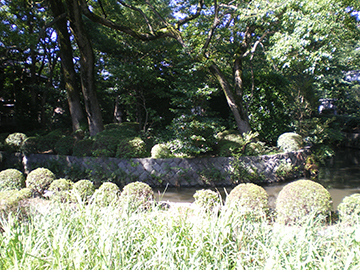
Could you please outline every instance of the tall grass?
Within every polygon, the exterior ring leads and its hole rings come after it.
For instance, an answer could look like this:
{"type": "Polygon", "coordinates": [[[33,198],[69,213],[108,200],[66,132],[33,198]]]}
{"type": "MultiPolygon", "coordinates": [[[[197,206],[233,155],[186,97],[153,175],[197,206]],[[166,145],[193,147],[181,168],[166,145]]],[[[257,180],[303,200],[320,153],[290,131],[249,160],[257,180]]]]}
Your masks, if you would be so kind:
{"type": "Polygon", "coordinates": [[[14,214],[0,220],[3,231],[0,235],[0,269],[150,269],[307,269],[358,269],[360,262],[360,225],[346,226],[341,224],[329,226],[311,220],[301,227],[270,224],[268,220],[255,221],[250,218],[242,217],[233,212],[226,211],[211,215],[185,209],[171,210],[152,209],[152,211],[132,213],[113,208],[100,208],[93,205],[84,205],[80,204],[75,207],[64,204],[52,206],[47,212],[35,212],[26,220],[19,220],[14,214]]]}

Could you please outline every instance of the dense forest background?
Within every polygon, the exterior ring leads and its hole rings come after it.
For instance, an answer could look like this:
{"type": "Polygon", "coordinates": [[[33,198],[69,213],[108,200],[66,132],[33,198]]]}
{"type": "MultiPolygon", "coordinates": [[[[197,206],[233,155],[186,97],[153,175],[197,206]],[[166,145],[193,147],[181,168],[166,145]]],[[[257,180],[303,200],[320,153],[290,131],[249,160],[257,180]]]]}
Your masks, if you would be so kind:
{"type": "Polygon", "coordinates": [[[279,135],[289,131],[295,131],[314,143],[336,140],[338,130],[353,132],[358,130],[360,91],[360,51],[359,0],[287,0],[222,1],[212,0],[161,0],[128,1],[122,0],[66,0],[62,1],[0,0],[0,65],[1,133],[18,131],[36,134],[49,132],[60,128],[70,130],[75,133],[81,129],[83,136],[92,137],[103,131],[106,125],[112,123],[137,122],[143,138],[150,138],[154,141],[172,141],[173,147],[185,147],[180,141],[187,139],[197,146],[196,142],[201,142],[201,152],[207,152],[206,140],[225,130],[235,130],[240,134],[256,133],[259,140],[274,146],[279,135]],[[332,103],[319,114],[319,107],[323,101],[332,103]]]}

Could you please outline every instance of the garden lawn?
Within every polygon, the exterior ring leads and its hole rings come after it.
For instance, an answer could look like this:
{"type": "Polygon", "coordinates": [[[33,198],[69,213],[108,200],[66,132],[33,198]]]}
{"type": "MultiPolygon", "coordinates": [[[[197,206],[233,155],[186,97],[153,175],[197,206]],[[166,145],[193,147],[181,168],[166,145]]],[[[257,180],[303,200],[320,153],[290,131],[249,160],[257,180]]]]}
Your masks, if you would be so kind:
{"type": "Polygon", "coordinates": [[[55,204],[45,207],[40,211],[33,208],[29,217],[20,219],[13,214],[1,219],[0,250],[0,269],[82,269],[172,269],[306,269],[357,269],[360,265],[360,224],[352,227],[340,224],[328,226],[311,221],[302,227],[280,225],[271,223],[267,220],[254,221],[225,210],[218,214],[206,214],[190,208],[171,208],[167,210],[154,209],[146,212],[132,213],[114,208],[101,208],[94,205],[82,205],[55,204]]]}

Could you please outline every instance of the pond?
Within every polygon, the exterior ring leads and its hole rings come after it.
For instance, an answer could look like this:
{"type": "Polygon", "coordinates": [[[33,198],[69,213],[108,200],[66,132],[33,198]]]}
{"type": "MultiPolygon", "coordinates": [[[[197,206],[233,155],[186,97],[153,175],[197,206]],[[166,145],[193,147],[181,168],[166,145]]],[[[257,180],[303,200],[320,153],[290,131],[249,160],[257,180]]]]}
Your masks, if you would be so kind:
{"type": "MultiPolygon", "coordinates": [[[[344,197],[356,193],[360,193],[360,150],[347,148],[342,148],[340,149],[336,149],[336,155],[326,161],[324,165],[320,166],[319,171],[319,178],[317,181],[330,191],[333,201],[334,208],[335,210],[344,197]]],[[[198,188],[168,188],[166,191],[162,190],[154,190],[158,195],[158,199],[162,201],[177,202],[190,203],[194,201],[193,196],[198,188]]],[[[264,186],[269,196],[269,202],[271,207],[275,206],[276,197],[284,186],[290,182],[283,182],[264,186]]],[[[231,192],[231,188],[222,188],[220,187],[216,189],[221,193],[223,198],[225,198],[227,193],[231,192]]]]}

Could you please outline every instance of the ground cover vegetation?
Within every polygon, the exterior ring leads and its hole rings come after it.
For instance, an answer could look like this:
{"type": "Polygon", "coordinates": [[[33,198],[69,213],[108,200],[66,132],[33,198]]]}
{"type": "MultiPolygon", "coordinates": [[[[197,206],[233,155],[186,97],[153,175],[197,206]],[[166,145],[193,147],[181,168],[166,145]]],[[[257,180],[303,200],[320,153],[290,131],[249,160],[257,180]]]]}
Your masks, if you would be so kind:
{"type": "MultiPolygon", "coordinates": [[[[286,268],[307,269],[350,269],[358,266],[360,251],[359,212],[356,208],[358,197],[354,196],[346,197],[339,206],[340,220],[334,218],[335,213],[328,208],[324,211],[323,204],[317,209],[302,212],[302,197],[298,203],[297,196],[288,195],[288,200],[293,200],[299,220],[283,223],[283,213],[278,222],[276,212],[261,203],[267,196],[254,196],[255,193],[262,193],[261,188],[240,183],[226,199],[212,190],[202,190],[194,194],[195,202],[193,207],[176,207],[155,201],[151,189],[143,183],[131,183],[120,192],[118,188],[104,184],[104,188],[97,189],[99,197],[88,200],[79,196],[75,201],[63,201],[34,198],[30,189],[14,190],[10,192],[0,192],[1,211],[0,226],[1,230],[0,237],[1,248],[0,255],[0,266],[5,269],[17,268],[24,269],[141,269],[268,269],[282,269],[286,268]],[[250,211],[255,206],[257,215],[250,211]],[[107,201],[109,197],[115,198],[112,202],[107,201]],[[233,204],[238,200],[239,204],[233,204]]],[[[307,180],[299,180],[288,185],[312,186],[314,182],[307,180]]],[[[309,197],[309,201],[330,202],[332,198],[309,197]]],[[[68,185],[58,185],[58,190],[71,190],[68,185]]],[[[289,217],[293,218],[294,214],[290,212],[289,217]]]]}

